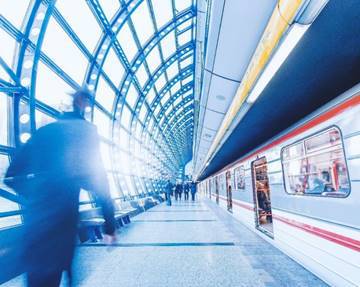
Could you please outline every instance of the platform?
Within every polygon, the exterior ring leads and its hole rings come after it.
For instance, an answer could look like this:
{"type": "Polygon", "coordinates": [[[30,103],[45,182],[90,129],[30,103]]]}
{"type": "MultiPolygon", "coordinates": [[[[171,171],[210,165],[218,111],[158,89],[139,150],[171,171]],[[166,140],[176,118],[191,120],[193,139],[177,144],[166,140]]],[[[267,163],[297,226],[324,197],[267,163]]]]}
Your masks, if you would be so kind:
{"type": "MultiPolygon", "coordinates": [[[[121,230],[116,247],[109,248],[100,244],[84,244],[79,246],[75,262],[74,286],[155,286],[254,286],[258,287],[265,286],[327,286],[326,284],[237,221],[229,214],[207,200],[202,200],[195,202],[173,202],[173,206],[169,207],[163,204],[149,210],[133,218],[132,223],[121,230]]],[[[3,286],[22,286],[24,278],[20,276],[3,286]]]]}

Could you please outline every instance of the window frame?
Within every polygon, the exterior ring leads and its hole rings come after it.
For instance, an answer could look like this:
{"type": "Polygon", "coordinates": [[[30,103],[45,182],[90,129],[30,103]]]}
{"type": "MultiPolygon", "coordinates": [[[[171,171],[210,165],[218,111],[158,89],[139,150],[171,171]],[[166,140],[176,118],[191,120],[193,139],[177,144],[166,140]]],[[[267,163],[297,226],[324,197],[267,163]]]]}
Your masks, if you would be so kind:
{"type": "MultiPolygon", "coordinates": [[[[338,125],[333,124],[323,128],[310,134],[310,135],[303,137],[296,141],[282,147],[280,151],[280,157],[282,169],[283,186],[284,190],[287,195],[296,196],[316,197],[323,198],[328,198],[345,199],[350,196],[352,191],[350,174],[349,173],[347,160],[342,131],[338,125]],[[328,193],[327,195],[317,194],[311,193],[305,194],[307,193],[301,194],[297,193],[289,192],[286,187],[286,179],[284,165],[284,159],[283,157],[285,149],[300,143],[304,143],[307,140],[315,136],[326,132],[332,130],[330,129],[334,129],[338,131],[340,136],[341,149],[343,153],[344,158],[344,162],[346,169],[346,173],[349,183],[349,191],[343,196],[335,196],[328,193]]],[[[304,150],[306,158],[307,156],[306,151],[304,150]]]]}
{"type": "Polygon", "coordinates": [[[235,186],[234,190],[239,191],[244,191],[246,190],[245,173],[246,171],[245,166],[243,163],[239,165],[234,167],[233,171],[234,179],[234,186],[235,186]],[[242,188],[238,188],[237,184],[238,182],[238,177],[240,177],[240,172],[242,169],[244,173],[243,178],[243,186],[242,188]],[[239,172],[237,176],[237,171],[239,172]]]}

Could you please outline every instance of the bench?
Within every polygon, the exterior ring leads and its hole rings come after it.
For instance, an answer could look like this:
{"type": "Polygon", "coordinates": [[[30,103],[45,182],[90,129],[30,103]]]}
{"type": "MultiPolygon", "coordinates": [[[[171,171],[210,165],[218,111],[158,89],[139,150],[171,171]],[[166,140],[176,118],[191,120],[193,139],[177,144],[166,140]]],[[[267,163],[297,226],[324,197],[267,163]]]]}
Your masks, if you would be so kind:
{"type": "Polygon", "coordinates": [[[114,203],[115,209],[115,218],[118,223],[120,226],[124,226],[124,224],[128,224],[132,221],[130,221],[130,217],[136,209],[131,207],[129,203],[130,202],[123,202],[115,201],[115,205],[114,203]]]}
{"type": "Polygon", "coordinates": [[[103,219],[101,208],[90,208],[92,209],[83,210],[79,212],[79,221],[78,225],[79,229],[79,233],[80,241],[83,242],[88,240],[89,239],[93,242],[97,242],[98,240],[103,238],[101,232],[101,228],[105,222],[104,217],[103,219]]]}

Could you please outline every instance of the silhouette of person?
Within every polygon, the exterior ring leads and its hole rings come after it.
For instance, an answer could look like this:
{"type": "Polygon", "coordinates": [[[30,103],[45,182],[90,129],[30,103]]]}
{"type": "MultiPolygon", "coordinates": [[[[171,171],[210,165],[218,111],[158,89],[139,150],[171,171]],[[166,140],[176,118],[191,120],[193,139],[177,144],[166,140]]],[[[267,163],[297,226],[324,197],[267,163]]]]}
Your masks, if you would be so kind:
{"type": "Polygon", "coordinates": [[[92,192],[97,202],[102,208],[103,215],[105,219],[105,238],[108,243],[113,243],[115,239],[115,227],[114,210],[109,193],[109,187],[99,148],[99,139],[96,127],[84,119],[85,109],[91,105],[92,95],[84,87],[73,94],[73,111],[66,113],[57,121],[38,129],[12,160],[5,178],[13,178],[4,182],[26,200],[23,208],[24,232],[24,260],[28,286],[59,286],[63,270],[68,272],[70,285],[71,283],[71,264],[73,258],[77,231],[78,217],[79,194],[81,188],[92,192]]]}

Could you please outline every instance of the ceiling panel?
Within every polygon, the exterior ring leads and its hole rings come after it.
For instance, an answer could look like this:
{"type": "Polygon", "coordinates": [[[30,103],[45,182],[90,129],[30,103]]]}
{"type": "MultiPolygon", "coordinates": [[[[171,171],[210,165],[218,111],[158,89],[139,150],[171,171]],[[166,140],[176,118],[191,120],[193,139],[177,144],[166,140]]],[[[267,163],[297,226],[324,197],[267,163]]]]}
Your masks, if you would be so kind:
{"type": "Polygon", "coordinates": [[[211,82],[209,93],[209,97],[207,107],[209,109],[223,113],[226,112],[235,94],[239,84],[238,82],[230,81],[217,76],[213,75],[211,82]]]}
{"type": "Polygon", "coordinates": [[[225,5],[221,27],[216,56],[215,63],[213,70],[216,73],[231,79],[240,80],[243,76],[256,47],[259,41],[278,0],[227,0],[225,5]]]}

